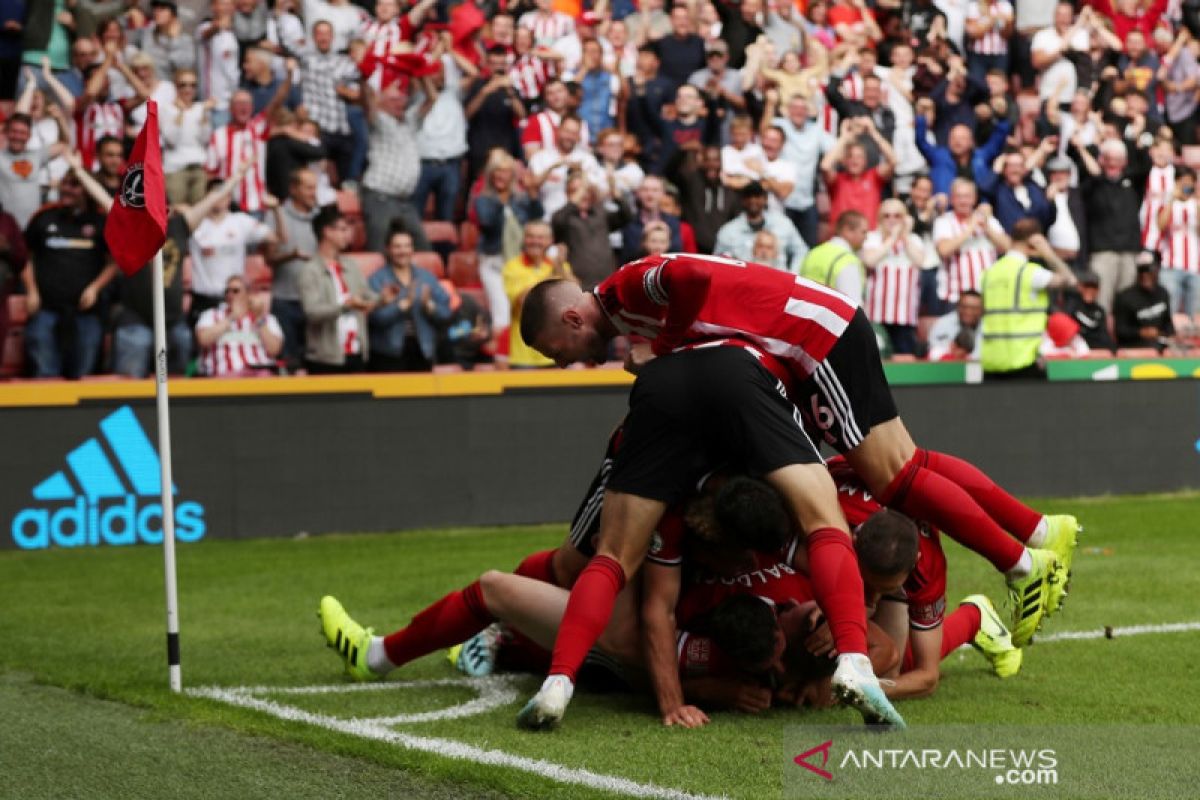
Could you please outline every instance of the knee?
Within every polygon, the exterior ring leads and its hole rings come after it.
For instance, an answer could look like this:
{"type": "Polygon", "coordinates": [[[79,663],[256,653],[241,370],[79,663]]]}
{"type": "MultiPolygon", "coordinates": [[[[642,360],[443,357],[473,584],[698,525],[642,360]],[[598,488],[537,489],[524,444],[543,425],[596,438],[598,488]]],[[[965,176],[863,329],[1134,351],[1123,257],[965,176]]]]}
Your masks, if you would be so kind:
{"type": "Polygon", "coordinates": [[[505,594],[505,579],[511,576],[497,570],[488,570],[481,575],[479,579],[480,588],[486,605],[492,613],[497,613],[497,609],[502,605],[505,594]]]}

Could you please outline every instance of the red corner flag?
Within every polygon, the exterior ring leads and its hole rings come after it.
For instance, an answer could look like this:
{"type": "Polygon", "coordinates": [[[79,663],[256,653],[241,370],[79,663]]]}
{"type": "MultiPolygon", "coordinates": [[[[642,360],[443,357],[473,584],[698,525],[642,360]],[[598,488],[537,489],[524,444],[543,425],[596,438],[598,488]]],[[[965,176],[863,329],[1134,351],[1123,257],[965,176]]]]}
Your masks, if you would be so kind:
{"type": "Polygon", "coordinates": [[[146,102],[147,115],[145,124],[135,143],[118,195],[113,204],[105,225],[105,240],[114,259],[126,275],[132,275],[143,268],[161,248],[166,238],[167,215],[156,104],[153,100],[146,102]]]}

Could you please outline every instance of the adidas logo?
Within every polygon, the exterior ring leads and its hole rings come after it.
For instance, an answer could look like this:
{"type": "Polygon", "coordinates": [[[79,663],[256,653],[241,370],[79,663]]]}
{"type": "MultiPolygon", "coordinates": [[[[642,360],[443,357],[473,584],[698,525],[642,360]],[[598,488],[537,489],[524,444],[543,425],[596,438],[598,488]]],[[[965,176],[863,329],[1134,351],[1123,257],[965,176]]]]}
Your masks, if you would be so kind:
{"type": "MultiPolygon", "coordinates": [[[[129,406],[124,406],[100,421],[101,439],[93,436],[66,455],[67,469],[55,472],[32,489],[33,498],[40,504],[20,510],[12,520],[11,532],[14,543],[22,549],[43,549],[53,546],[69,548],[100,545],[159,544],[162,540],[162,507],[160,500],[160,461],[157,453],[129,406]]],[[[176,538],[184,543],[200,540],[206,532],[203,505],[189,500],[175,504],[176,538]]]]}

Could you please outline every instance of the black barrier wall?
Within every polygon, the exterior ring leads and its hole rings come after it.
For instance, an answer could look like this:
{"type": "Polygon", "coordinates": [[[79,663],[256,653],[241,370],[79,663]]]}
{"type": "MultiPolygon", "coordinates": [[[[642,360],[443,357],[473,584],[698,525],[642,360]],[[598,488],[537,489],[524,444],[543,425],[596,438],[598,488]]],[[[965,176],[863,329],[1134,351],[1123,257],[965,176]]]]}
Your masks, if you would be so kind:
{"type": "MultiPolygon", "coordinates": [[[[502,395],[379,400],[363,395],[183,399],[172,403],[177,522],[181,539],[258,537],[342,531],[380,531],[424,527],[568,521],[600,461],[608,435],[623,413],[627,391],[621,388],[508,391],[502,395]]],[[[1200,487],[1200,382],[1184,381],[899,387],[895,391],[904,417],[920,446],[952,452],[977,464],[1014,493],[1043,496],[1162,491],[1200,487]]],[[[157,541],[162,527],[157,495],[157,462],[146,435],[156,430],[152,402],[91,403],[69,407],[0,409],[0,520],[4,521],[3,547],[83,546],[157,541]]]]}

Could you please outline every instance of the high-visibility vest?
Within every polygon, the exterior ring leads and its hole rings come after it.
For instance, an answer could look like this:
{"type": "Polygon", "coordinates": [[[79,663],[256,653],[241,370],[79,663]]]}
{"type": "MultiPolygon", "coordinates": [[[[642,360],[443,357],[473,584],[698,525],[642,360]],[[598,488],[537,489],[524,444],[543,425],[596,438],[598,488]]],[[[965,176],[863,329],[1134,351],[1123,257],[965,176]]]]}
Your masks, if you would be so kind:
{"type": "MultiPolygon", "coordinates": [[[[848,268],[859,269],[863,274],[865,287],[865,271],[857,255],[841,241],[830,240],[810,250],[803,261],[800,273],[802,277],[832,288],[836,288],[836,282],[842,271],[848,268]]],[[[851,298],[861,303],[864,297],[851,298]]]]}
{"type": "Polygon", "coordinates": [[[984,309],[981,330],[982,339],[981,359],[984,372],[1009,372],[1029,367],[1037,361],[1041,341],[1047,325],[1049,296],[1046,290],[1034,290],[1033,279],[1039,266],[1010,252],[983,272],[981,291],[984,309]]]}

